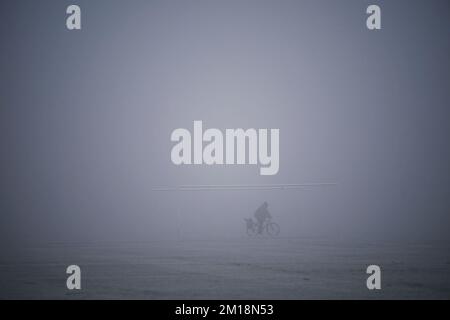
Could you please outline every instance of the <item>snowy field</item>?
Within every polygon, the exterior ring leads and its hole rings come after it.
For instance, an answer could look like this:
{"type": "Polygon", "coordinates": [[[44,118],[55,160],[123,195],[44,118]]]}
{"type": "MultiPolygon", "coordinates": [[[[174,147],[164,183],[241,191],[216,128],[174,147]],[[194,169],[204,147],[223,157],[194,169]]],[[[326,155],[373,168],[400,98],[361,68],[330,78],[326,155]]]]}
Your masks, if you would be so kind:
{"type": "Polygon", "coordinates": [[[413,245],[343,243],[323,240],[294,238],[243,238],[220,240],[190,240],[165,242],[89,243],[38,245],[14,253],[15,257],[2,255],[0,267],[0,299],[22,298],[41,299],[129,299],[133,298],[144,299],[314,299],[335,298],[354,299],[358,298],[381,299],[450,298],[450,249],[445,247],[413,245]],[[82,271],[82,290],[75,292],[67,291],[65,268],[71,264],[78,264],[82,271]],[[366,266],[376,264],[382,268],[382,290],[370,292],[366,287],[366,266]]]}

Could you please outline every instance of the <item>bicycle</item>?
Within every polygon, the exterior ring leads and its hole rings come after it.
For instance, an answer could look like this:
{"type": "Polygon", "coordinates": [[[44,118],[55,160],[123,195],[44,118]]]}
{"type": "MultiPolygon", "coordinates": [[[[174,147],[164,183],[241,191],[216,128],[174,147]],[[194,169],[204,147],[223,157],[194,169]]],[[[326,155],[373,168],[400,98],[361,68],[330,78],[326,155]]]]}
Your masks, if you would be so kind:
{"type": "MultiPolygon", "coordinates": [[[[278,224],[274,222],[271,221],[271,218],[267,218],[263,223],[261,235],[265,232],[267,235],[272,236],[277,236],[280,232],[280,228],[278,224]]],[[[246,232],[248,236],[254,236],[258,234],[258,224],[251,218],[247,218],[243,220],[245,220],[247,229],[246,232]]]]}

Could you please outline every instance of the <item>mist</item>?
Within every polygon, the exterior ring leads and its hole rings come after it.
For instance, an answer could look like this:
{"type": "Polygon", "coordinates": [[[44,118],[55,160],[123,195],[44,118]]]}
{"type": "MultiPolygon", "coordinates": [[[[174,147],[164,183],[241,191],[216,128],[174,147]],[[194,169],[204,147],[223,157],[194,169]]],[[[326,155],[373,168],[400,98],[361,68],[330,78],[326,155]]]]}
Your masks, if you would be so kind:
{"type": "Polygon", "coordinates": [[[246,237],[244,221],[266,200],[274,220],[280,225],[282,237],[312,237],[371,241],[448,242],[450,137],[449,116],[449,1],[378,1],[383,6],[383,29],[370,33],[365,26],[365,1],[132,1],[76,1],[82,9],[83,29],[72,33],[65,29],[65,1],[4,1],[0,6],[0,30],[3,44],[0,54],[1,236],[2,249],[22,243],[80,241],[138,241],[239,238],[246,237]],[[257,165],[214,166],[203,165],[175,166],[170,159],[172,130],[191,127],[194,120],[201,120],[206,128],[279,128],[280,141],[279,172],[273,176],[260,176],[257,165]],[[292,190],[154,191],[156,187],[188,185],[249,185],[319,183],[336,183],[329,187],[308,187],[292,190]]]}

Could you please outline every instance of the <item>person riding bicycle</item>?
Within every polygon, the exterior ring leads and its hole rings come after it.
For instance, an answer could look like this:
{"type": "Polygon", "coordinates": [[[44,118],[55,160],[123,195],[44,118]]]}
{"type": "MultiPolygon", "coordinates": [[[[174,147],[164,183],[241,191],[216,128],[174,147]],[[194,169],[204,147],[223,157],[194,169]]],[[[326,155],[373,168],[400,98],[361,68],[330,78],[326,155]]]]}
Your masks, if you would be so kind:
{"type": "Polygon", "coordinates": [[[266,220],[271,218],[271,216],[267,208],[268,208],[268,204],[269,203],[265,202],[255,211],[254,215],[257,221],[258,229],[258,234],[261,234],[263,230],[263,227],[264,223],[266,220]]]}

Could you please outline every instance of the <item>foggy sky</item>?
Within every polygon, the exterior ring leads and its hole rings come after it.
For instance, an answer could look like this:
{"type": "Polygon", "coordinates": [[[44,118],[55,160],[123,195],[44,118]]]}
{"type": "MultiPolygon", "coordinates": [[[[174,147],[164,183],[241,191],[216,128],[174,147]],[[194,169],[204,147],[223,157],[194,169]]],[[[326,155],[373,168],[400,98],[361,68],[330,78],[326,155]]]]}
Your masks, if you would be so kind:
{"type": "Polygon", "coordinates": [[[449,241],[450,205],[450,128],[448,124],[450,100],[450,6],[448,1],[259,1],[254,0],[238,1],[11,1],[0,3],[0,147],[0,217],[1,247],[27,241],[142,240],[169,239],[176,237],[233,237],[243,235],[243,218],[250,216],[263,201],[268,201],[270,212],[281,227],[283,236],[309,236],[414,241],[449,241]],[[260,176],[258,166],[175,166],[170,159],[170,133],[177,128],[186,128],[192,132],[193,120],[202,120],[205,128],[280,128],[280,170],[276,176],[260,176]],[[337,186],[302,190],[174,192],[154,192],[153,187],[189,184],[272,184],[310,182],[336,182],[337,186]],[[365,10],[369,4],[380,4],[382,11],[382,31],[367,31],[365,10]],[[72,3],[80,5],[82,12],[82,31],[67,31],[65,8],[72,3]]]}

